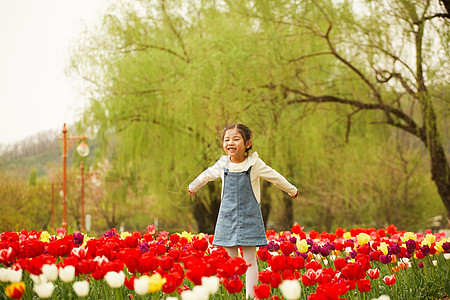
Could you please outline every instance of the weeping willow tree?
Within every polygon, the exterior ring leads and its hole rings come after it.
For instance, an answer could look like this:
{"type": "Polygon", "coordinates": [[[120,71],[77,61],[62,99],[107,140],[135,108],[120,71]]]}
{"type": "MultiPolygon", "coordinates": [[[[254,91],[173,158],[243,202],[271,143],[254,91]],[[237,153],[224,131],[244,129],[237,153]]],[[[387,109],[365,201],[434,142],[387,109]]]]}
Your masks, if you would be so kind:
{"type": "MultiPolygon", "coordinates": [[[[356,30],[357,18],[347,0],[334,4],[330,1],[197,1],[189,3],[161,1],[133,1],[110,7],[99,27],[91,28],[80,39],[72,57],[71,71],[90,85],[88,90],[91,101],[84,115],[84,122],[98,138],[102,149],[100,158],[108,157],[114,166],[110,178],[121,183],[120,193],[112,190],[101,200],[105,206],[115,203],[119,207],[139,203],[141,208],[121,216],[127,224],[140,220],[160,218],[166,227],[180,229],[195,225],[199,231],[212,232],[220,200],[220,182],[210,183],[191,198],[185,188],[198,174],[217,160],[222,153],[220,135],[223,127],[229,123],[242,122],[255,131],[254,145],[263,160],[284,175],[302,190],[300,199],[294,201],[268,184],[263,184],[262,209],[270,228],[288,229],[294,221],[321,226],[328,231],[337,224],[373,224],[383,199],[378,196],[390,187],[386,180],[375,181],[376,172],[367,172],[367,163],[375,164],[378,171],[382,167],[374,157],[384,154],[393,131],[372,129],[367,122],[379,122],[380,114],[360,115],[351,108],[335,104],[317,105],[317,95],[328,92],[337,97],[370,103],[373,92],[355,71],[330,52],[330,44],[351,58],[354,53],[344,38],[356,30]],[[321,30],[329,28],[331,23],[334,27],[327,39],[320,35],[321,30]],[[373,148],[372,157],[366,157],[368,144],[373,148]],[[362,181],[362,174],[366,174],[368,180],[362,181]],[[352,125],[351,140],[348,125],[352,125]]],[[[396,86],[387,88],[379,82],[375,89],[388,101],[395,98],[396,86]]],[[[371,70],[364,59],[374,58],[376,53],[368,52],[351,62],[366,71],[371,70]]],[[[416,193],[408,198],[414,203],[428,196],[416,193]]],[[[423,173],[422,169],[409,176],[417,180],[423,173]]],[[[403,196],[392,194],[397,203],[403,196]]],[[[404,181],[401,171],[397,177],[404,181]]],[[[408,159],[416,157],[408,152],[408,159]]],[[[381,222],[391,222],[388,217],[381,222]]]]}
{"type": "Polygon", "coordinates": [[[445,148],[445,142],[442,132],[442,124],[446,123],[438,113],[437,108],[448,104],[448,98],[443,97],[442,90],[448,90],[449,34],[449,25],[450,14],[447,1],[413,1],[403,0],[394,3],[390,1],[342,1],[335,5],[330,5],[330,1],[305,1],[295,7],[301,8],[302,14],[292,9],[293,2],[289,1],[281,5],[265,1],[256,2],[266,4],[265,9],[260,9],[258,5],[241,8],[240,12],[263,22],[282,24],[291,29],[291,34],[281,35],[283,39],[293,40],[299,35],[305,35],[311,40],[308,44],[321,45],[320,50],[294,48],[297,54],[285,56],[285,63],[294,65],[297,72],[290,82],[282,79],[267,82],[267,88],[281,90],[286,94],[287,104],[295,106],[307,103],[323,104],[332,103],[348,106],[346,138],[349,137],[352,122],[357,114],[370,113],[376,118],[374,122],[387,125],[410,134],[423,144],[429,153],[431,178],[446,209],[446,214],[450,218],[450,170],[445,148]],[[321,69],[327,76],[314,74],[316,69],[321,69]],[[329,57],[333,61],[326,60],[322,57],[329,57]],[[327,20],[324,24],[316,20],[327,20]]]}

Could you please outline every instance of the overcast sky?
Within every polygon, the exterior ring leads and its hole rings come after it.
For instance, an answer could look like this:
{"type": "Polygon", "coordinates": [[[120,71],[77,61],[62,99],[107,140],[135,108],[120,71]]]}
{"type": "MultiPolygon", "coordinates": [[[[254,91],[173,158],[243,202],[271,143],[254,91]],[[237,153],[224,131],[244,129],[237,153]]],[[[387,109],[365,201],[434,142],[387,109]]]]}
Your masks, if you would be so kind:
{"type": "Polygon", "coordinates": [[[102,11],[108,6],[108,0],[0,0],[0,144],[9,144],[23,139],[40,131],[52,129],[62,129],[64,122],[70,125],[77,119],[77,115],[86,102],[80,95],[75,84],[64,74],[69,60],[69,43],[79,35],[85,24],[94,24],[98,22],[102,11]]]}

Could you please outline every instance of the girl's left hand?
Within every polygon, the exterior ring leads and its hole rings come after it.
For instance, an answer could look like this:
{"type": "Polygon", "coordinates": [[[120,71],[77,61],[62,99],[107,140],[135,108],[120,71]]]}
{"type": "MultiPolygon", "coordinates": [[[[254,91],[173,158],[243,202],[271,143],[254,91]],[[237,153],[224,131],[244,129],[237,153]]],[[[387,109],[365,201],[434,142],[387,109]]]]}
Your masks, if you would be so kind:
{"type": "Polygon", "coordinates": [[[299,190],[297,188],[297,192],[294,196],[290,196],[294,199],[297,198],[298,194],[299,194],[299,190]]]}

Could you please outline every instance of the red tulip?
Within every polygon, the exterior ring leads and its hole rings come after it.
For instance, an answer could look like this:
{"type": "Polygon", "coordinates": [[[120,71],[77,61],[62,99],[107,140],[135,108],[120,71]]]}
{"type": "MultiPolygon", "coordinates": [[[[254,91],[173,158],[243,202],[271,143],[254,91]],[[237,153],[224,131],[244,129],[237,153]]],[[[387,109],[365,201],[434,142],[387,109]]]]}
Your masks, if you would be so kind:
{"type": "Polygon", "coordinates": [[[386,285],[391,286],[396,283],[396,277],[394,273],[393,275],[389,276],[385,276],[382,280],[386,285]]]}
{"type": "Polygon", "coordinates": [[[367,292],[371,290],[371,283],[369,279],[361,279],[356,281],[358,290],[361,292],[367,292]]]}
{"type": "Polygon", "coordinates": [[[340,271],[344,268],[347,263],[346,259],[341,257],[337,257],[339,258],[336,258],[334,262],[334,267],[335,265],[336,270],[340,271]]]}
{"type": "Polygon", "coordinates": [[[281,252],[285,255],[289,255],[295,250],[294,245],[290,242],[285,241],[280,244],[280,248],[281,252]]]}
{"type": "Polygon", "coordinates": [[[194,241],[193,244],[194,249],[199,250],[197,251],[205,252],[208,248],[209,245],[207,240],[203,238],[194,241]]]}
{"type": "Polygon", "coordinates": [[[350,280],[353,280],[362,279],[365,277],[365,273],[361,265],[357,262],[353,263],[348,263],[341,271],[346,278],[350,280]]]}
{"type": "Polygon", "coordinates": [[[160,257],[159,260],[159,266],[164,270],[169,270],[173,267],[174,263],[173,257],[165,255],[167,256],[160,257]]]}
{"type": "Polygon", "coordinates": [[[129,248],[136,248],[138,245],[139,241],[137,237],[132,235],[130,236],[126,236],[125,239],[126,246],[129,248]]]}
{"type": "Polygon", "coordinates": [[[273,272],[271,275],[271,279],[270,286],[273,288],[278,288],[278,287],[282,280],[282,278],[281,274],[277,272],[273,272]]]}
{"type": "Polygon", "coordinates": [[[257,254],[261,261],[265,261],[264,262],[271,258],[271,254],[270,253],[267,249],[263,248],[259,248],[257,252],[257,254]]]}
{"type": "Polygon", "coordinates": [[[15,299],[21,299],[23,296],[25,292],[26,287],[24,282],[20,281],[22,282],[13,283],[9,285],[5,288],[5,293],[7,297],[15,299]]]}
{"type": "Polygon", "coordinates": [[[231,279],[225,279],[224,284],[225,287],[228,292],[228,293],[232,294],[241,292],[241,291],[243,287],[243,283],[238,276],[235,276],[231,279]]]}
{"type": "Polygon", "coordinates": [[[271,293],[270,288],[270,286],[266,284],[262,284],[258,286],[254,286],[254,294],[257,299],[265,299],[269,298],[271,293]]]}
{"type": "Polygon", "coordinates": [[[136,277],[134,275],[129,278],[129,280],[126,276],[125,279],[124,283],[125,287],[126,287],[131,290],[134,290],[134,281],[136,277]]]}
{"type": "Polygon", "coordinates": [[[373,269],[371,269],[367,270],[367,274],[369,275],[370,279],[374,280],[379,278],[379,269],[377,268],[373,269]]]}
{"type": "Polygon", "coordinates": [[[264,271],[259,272],[258,277],[259,281],[263,284],[269,284],[271,281],[271,277],[273,272],[269,269],[262,270],[264,271]]]}

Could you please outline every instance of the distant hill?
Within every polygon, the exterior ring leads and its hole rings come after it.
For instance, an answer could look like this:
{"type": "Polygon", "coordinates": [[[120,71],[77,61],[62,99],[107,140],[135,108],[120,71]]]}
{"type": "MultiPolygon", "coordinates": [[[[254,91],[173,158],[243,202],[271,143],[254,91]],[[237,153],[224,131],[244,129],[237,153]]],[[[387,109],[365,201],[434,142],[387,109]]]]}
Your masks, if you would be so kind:
{"type": "MultiPolygon", "coordinates": [[[[56,130],[46,130],[48,131],[43,131],[20,141],[7,145],[0,145],[0,172],[3,172],[15,177],[26,179],[29,177],[31,170],[35,170],[37,177],[46,176],[51,165],[62,165],[62,158],[63,142],[57,138],[63,134],[56,130]]],[[[72,155],[73,147],[67,156],[69,165],[72,155]]]]}

